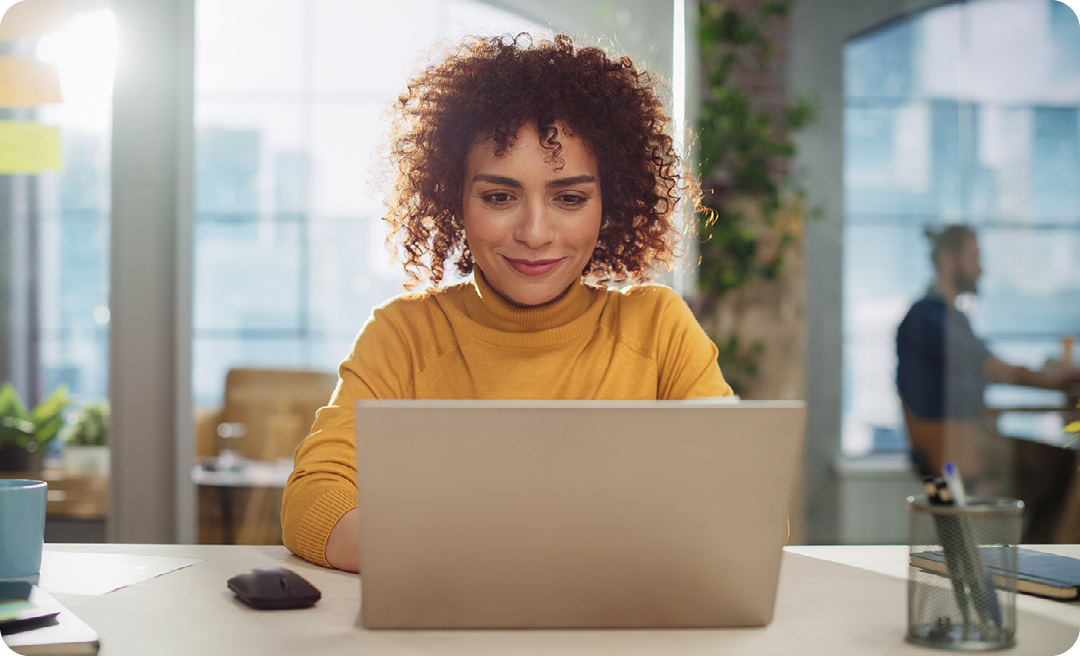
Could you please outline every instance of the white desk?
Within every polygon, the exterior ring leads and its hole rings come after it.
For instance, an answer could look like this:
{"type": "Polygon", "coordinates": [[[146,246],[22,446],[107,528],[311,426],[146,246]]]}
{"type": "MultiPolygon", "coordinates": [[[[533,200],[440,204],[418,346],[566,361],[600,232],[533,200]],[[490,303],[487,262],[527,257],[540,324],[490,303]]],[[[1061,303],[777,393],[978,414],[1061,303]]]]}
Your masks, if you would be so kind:
{"type": "MultiPolygon", "coordinates": [[[[47,551],[149,555],[205,559],[200,563],[99,596],[54,595],[101,634],[102,656],[253,654],[263,656],[303,654],[469,654],[693,654],[697,655],[822,654],[932,654],[936,652],[905,643],[907,547],[789,547],[785,551],[775,618],[771,625],[763,629],[689,630],[377,631],[358,628],[359,584],[356,576],[307,564],[280,547],[148,545],[47,545],[47,551]],[[290,611],[253,611],[236,601],[224,582],[233,574],[262,565],[283,565],[294,569],[322,590],[323,598],[314,608],[290,611]]],[[[1009,653],[1054,656],[1074,645],[1080,630],[1080,603],[1065,604],[1022,595],[1018,597],[1018,646],[1009,653]]],[[[1080,557],[1080,546],[1055,546],[1044,549],[1080,557]]]]}

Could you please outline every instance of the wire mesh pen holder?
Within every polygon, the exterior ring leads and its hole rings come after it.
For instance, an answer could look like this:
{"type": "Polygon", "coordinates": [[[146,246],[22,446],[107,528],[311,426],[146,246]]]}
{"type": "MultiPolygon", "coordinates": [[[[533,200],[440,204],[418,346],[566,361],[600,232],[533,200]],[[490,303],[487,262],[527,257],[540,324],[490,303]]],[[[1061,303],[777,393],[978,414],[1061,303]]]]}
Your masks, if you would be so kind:
{"type": "Polygon", "coordinates": [[[1016,499],[989,497],[970,497],[965,507],[931,505],[925,495],[908,497],[909,524],[908,641],[918,645],[947,649],[976,650],[1004,649],[1015,645],[1017,545],[1019,541],[1024,503],[1016,499]]]}

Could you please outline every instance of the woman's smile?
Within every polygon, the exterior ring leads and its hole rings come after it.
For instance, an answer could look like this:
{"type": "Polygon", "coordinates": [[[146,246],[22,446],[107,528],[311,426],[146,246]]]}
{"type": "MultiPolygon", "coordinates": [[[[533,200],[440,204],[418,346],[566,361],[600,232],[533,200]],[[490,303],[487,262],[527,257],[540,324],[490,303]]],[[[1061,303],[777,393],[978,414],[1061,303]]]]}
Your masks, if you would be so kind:
{"type": "Polygon", "coordinates": [[[526,276],[541,276],[550,273],[564,260],[560,259],[538,260],[517,259],[504,256],[504,258],[514,270],[526,276]]]}

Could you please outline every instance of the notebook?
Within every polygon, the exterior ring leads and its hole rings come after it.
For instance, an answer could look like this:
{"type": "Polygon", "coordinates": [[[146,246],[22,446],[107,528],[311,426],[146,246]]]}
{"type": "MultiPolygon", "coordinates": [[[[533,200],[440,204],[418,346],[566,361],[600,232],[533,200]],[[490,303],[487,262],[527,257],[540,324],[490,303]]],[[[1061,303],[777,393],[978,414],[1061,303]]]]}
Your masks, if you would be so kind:
{"type": "Polygon", "coordinates": [[[695,402],[600,402],[360,401],[356,407],[357,457],[360,528],[361,621],[368,628],[710,627],[763,627],[772,619],[788,511],[801,452],[805,412],[804,402],[695,402]]]}
{"type": "MultiPolygon", "coordinates": [[[[1016,551],[1017,569],[1015,580],[1016,589],[1020,592],[1060,600],[1074,600],[1080,597],[1080,559],[1018,547],[1016,551]]],[[[1007,551],[1003,546],[979,548],[997,586],[1008,587],[1012,585],[1011,568],[1004,566],[1007,551]]],[[[911,564],[926,570],[944,574],[948,573],[943,554],[939,551],[911,553],[911,564]]]]}
{"type": "Polygon", "coordinates": [[[95,631],[43,590],[36,586],[32,590],[27,606],[20,613],[6,615],[0,626],[3,642],[12,652],[25,656],[93,656],[99,650],[99,638],[95,631]]]}

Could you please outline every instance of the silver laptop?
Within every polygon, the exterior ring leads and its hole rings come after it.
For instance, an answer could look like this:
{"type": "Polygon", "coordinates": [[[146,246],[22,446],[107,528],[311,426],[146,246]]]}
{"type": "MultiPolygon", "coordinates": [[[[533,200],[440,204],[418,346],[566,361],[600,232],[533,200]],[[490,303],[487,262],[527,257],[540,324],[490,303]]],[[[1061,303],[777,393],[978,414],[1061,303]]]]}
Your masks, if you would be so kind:
{"type": "Polygon", "coordinates": [[[788,512],[801,451],[805,413],[804,402],[698,401],[679,402],[360,401],[356,409],[362,623],[369,628],[691,627],[747,627],[767,625],[772,618],[788,512]]]}

